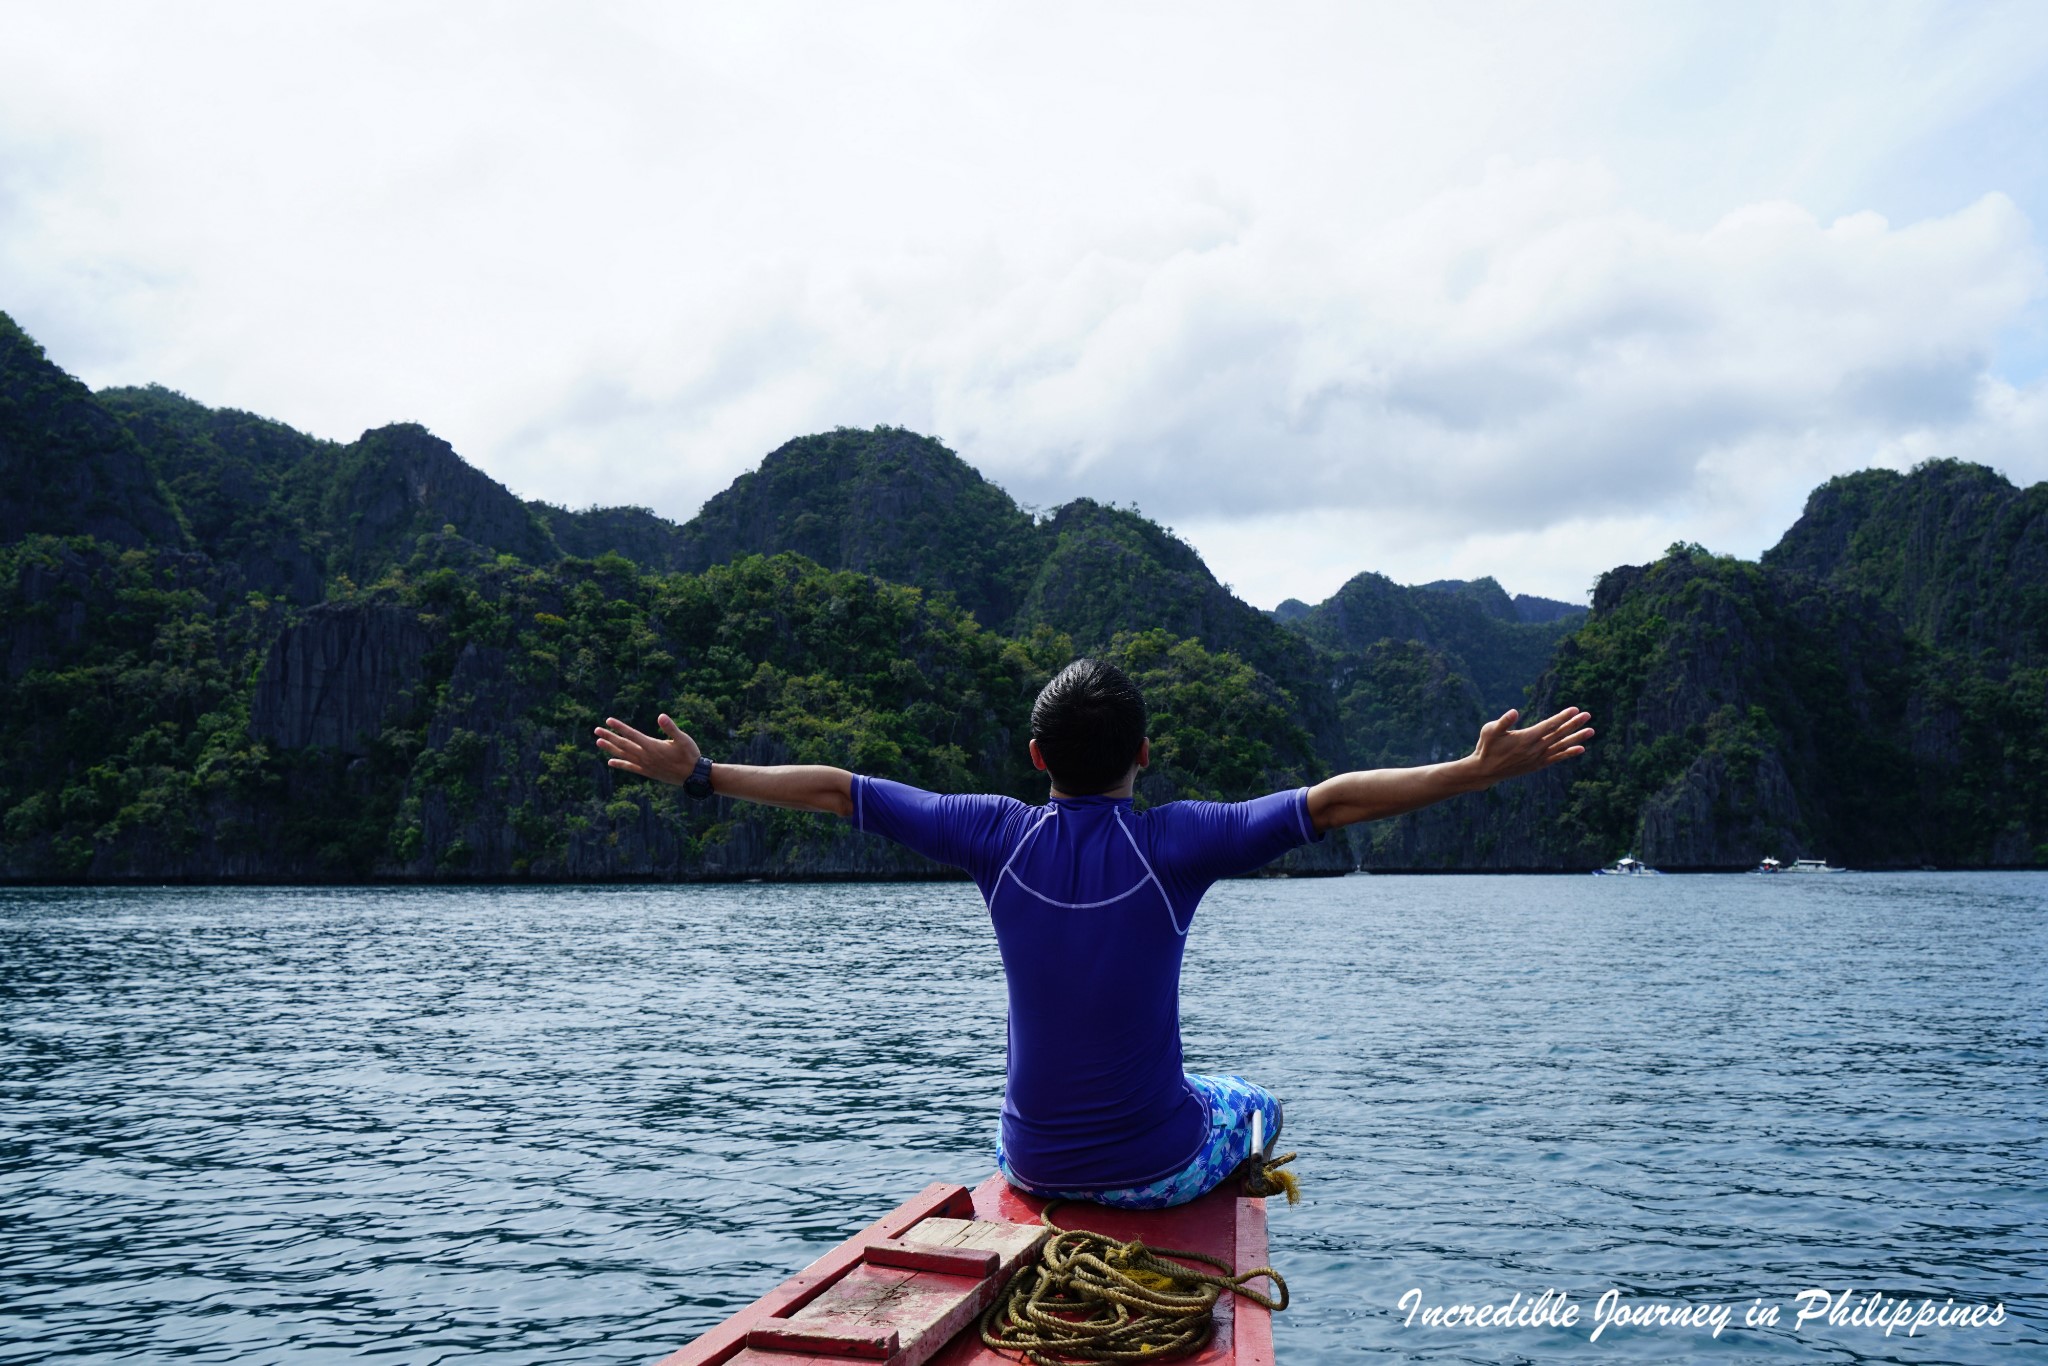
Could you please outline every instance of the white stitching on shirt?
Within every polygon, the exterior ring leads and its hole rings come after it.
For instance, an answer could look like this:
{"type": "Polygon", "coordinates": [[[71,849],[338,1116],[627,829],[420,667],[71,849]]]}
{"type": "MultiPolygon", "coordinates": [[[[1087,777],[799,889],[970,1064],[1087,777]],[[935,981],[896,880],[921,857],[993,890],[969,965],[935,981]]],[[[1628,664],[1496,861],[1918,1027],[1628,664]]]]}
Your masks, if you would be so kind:
{"type": "Polygon", "coordinates": [[[1014,864],[1032,838],[1060,808],[1049,804],[1040,818],[1019,842],[997,877],[995,885],[999,889],[1005,878],[1027,893],[1044,903],[1058,908],[1074,910],[1093,909],[1115,904],[1143,889],[1148,882],[1158,889],[1167,908],[1170,922],[1178,934],[1185,938],[1187,931],[1174,917],[1171,900],[1150,864],[1123,823],[1120,810],[1113,812],[1119,828],[1131,843],[1135,854],[1146,871],[1146,876],[1126,891],[1108,899],[1084,903],[1068,902],[1049,897],[1028,885],[1013,870],[1014,864]]]}
{"type": "MultiPolygon", "coordinates": [[[[1009,875],[1011,868],[1025,847],[1057,810],[1054,806],[1048,805],[1029,831],[1021,838],[995,880],[995,885],[999,886],[1004,876],[1009,875]]],[[[1025,885],[1019,880],[1019,886],[1025,885]]]]}
{"type": "Polygon", "coordinates": [[[1184,938],[1188,932],[1192,918],[1187,926],[1182,925],[1176,916],[1170,896],[1148,860],[1123,821],[1120,807],[1112,810],[1118,827],[1125,836],[1146,872],[1148,878],[1158,889],[1168,912],[1169,922],[1179,936],[1184,938]]]}
{"type": "Polygon", "coordinates": [[[1144,889],[1148,881],[1154,881],[1149,877],[1141,880],[1127,891],[1109,899],[1086,903],[1074,903],[1061,901],[1048,897],[1028,885],[1016,874],[1006,867],[1000,877],[1005,876],[1023,890],[1045,903],[1063,909],[1092,909],[1114,904],[1144,889]]]}

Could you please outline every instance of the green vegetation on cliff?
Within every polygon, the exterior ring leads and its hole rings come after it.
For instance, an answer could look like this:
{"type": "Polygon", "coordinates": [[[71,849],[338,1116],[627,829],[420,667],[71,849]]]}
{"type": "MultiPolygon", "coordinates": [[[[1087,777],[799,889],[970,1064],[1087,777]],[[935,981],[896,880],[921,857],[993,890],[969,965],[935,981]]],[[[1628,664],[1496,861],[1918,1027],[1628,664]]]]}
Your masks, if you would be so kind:
{"type": "Polygon", "coordinates": [[[1602,577],[1588,621],[1562,642],[1531,703],[1537,714],[1568,702],[1594,711],[1601,739],[1581,760],[1533,780],[1397,821],[1371,835],[1381,858],[1426,866],[1450,847],[1464,850],[1463,866],[1565,869],[1593,865],[1630,851],[1662,867],[1742,868],[1762,857],[1821,856],[1856,866],[2007,865],[2048,861],[2048,790],[2039,779],[2048,750],[2048,675],[1993,652],[1977,657],[1916,637],[1881,601],[1853,587],[1680,544],[1654,564],[1618,569],[1602,577]]]}
{"type": "Polygon", "coordinates": [[[1151,764],[1139,778],[1138,799],[1156,803],[1185,799],[1235,800],[1246,794],[1318,780],[1324,774],[1312,738],[1299,722],[1294,698],[1237,656],[1209,651],[1199,642],[1158,630],[1118,634],[1101,655],[1125,671],[1142,691],[1150,713],[1151,764]]]}
{"type": "MultiPolygon", "coordinates": [[[[225,791],[260,796],[263,749],[248,736],[249,687],[269,606],[259,601],[222,607],[213,593],[218,586],[203,560],[93,540],[35,535],[0,550],[0,617],[8,644],[4,705],[0,710],[0,795],[10,875],[81,876],[92,870],[102,850],[144,841],[182,859],[203,842],[207,804],[225,791]]],[[[229,845],[240,845],[236,832],[218,831],[229,845]]]]}
{"type": "Polygon", "coordinates": [[[1991,468],[1939,459],[1905,474],[1874,470],[1837,478],[1814,490],[1799,521],[1763,559],[1773,571],[1815,582],[1825,591],[1873,602],[1904,636],[1911,664],[1899,736],[1918,765],[1920,810],[1933,860],[1958,863],[2048,861],[2048,644],[2048,483],[2018,489],[1991,468]]]}
{"type": "MultiPolygon", "coordinates": [[[[38,535],[0,552],[0,622],[19,662],[0,727],[8,876],[41,878],[478,876],[885,875],[929,871],[919,860],[815,817],[721,802],[702,804],[607,768],[589,740],[595,719],[673,714],[715,751],[741,761],[834,763],[943,790],[993,790],[1035,800],[1045,788],[1021,741],[1035,692],[1072,654],[1070,639],[1045,627],[1015,639],[987,631],[954,605],[867,575],[827,570],[795,555],[750,556],[694,574],[650,574],[617,555],[537,567],[493,556],[444,531],[374,583],[300,614],[259,594],[223,605],[200,558],[38,535]]],[[[1286,696],[1240,661],[1159,631],[1118,638],[1108,651],[1145,683],[1154,710],[1157,759],[1144,798],[1231,795],[1301,781],[1313,761],[1286,696]]]]}
{"type": "Polygon", "coordinates": [[[1906,476],[1890,470],[1869,470],[1833,479],[1813,492],[1799,521],[1764,557],[1765,565],[1869,596],[1898,618],[1909,635],[1928,648],[2020,664],[2048,662],[2048,483],[2019,489],[1988,467],[1951,460],[1930,461],[1906,476]]]}
{"type": "MultiPolygon", "coordinates": [[[[272,871],[295,877],[463,874],[574,876],[686,870],[730,858],[796,874],[846,833],[807,816],[686,803],[639,780],[616,781],[588,739],[594,718],[673,713],[719,751],[760,760],[843,764],[937,787],[1029,792],[1033,777],[1015,733],[1038,686],[1064,658],[1065,640],[1047,633],[1009,641],[914,590],[790,557],[750,557],[697,574],[650,575],[617,556],[539,568],[498,560],[463,571],[437,566],[449,547],[431,545],[371,587],[266,633],[284,608],[258,598],[218,611],[201,583],[181,582],[179,561],[150,552],[40,537],[0,552],[0,617],[16,642],[38,631],[37,660],[12,681],[0,732],[0,800],[7,807],[8,872],[16,876],[209,876],[225,858],[231,873],[272,871]],[[289,665],[295,653],[317,657],[313,675],[289,665]],[[366,658],[388,669],[350,674],[366,658]]],[[[871,871],[901,871],[883,856],[871,871]]]]}
{"type": "Polygon", "coordinates": [[[1788,857],[1815,851],[1863,864],[1927,858],[1904,726],[1908,655],[1887,622],[1852,598],[1829,594],[1747,562],[1677,545],[1659,562],[1604,584],[1595,615],[1560,650],[1544,688],[1550,697],[1578,697],[1604,719],[1610,744],[1598,746],[1564,779],[1567,796],[1554,833],[1559,842],[1605,853],[1642,849],[1668,865],[1721,866],[1750,862],[1752,849],[1788,857]]]}
{"type": "Polygon", "coordinates": [[[1324,603],[1256,612],[1218,582],[1189,545],[1135,511],[1082,500],[1036,517],[935,440],[897,429],[841,430],[786,442],[683,525],[638,508],[569,510],[521,501],[417,425],[387,426],[340,445],[152,387],[89,393],[0,314],[0,822],[0,877],[185,878],[888,876],[930,873],[914,856],[814,817],[683,799],[605,768],[588,732],[607,713],[644,724],[667,709],[718,753],[743,762],[833,762],[942,789],[1042,794],[1022,744],[1031,696],[1076,650],[1106,654],[1132,672],[1151,701],[1154,754],[1139,799],[1238,798],[1345,768],[1428,762],[1464,754],[1480,722],[1510,705],[1591,707],[1603,734],[1584,761],[1302,851],[1299,867],[1576,868],[1631,850],[1665,866],[1740,867],[1769,852],[1873,865],[2048,862],[2048,486],[2018,490],[1990,470],[1951,462],[1831,480],[1761,565],[1689,548],[1603,576],[1590,614],[1479,580],[1405,587],[1362,573],[1324,603]]]}
{"type": "Polygon", "coordinates": [[[0,544],[10,544],[31,533],[87,534],[121,546],[182,545],[186,532],[141,443],[77,381],[49,362],[40,346],[0,313],[0,544]]]}
{"type": "Polygon", "coordinates": [[[680,568],[699,570],[750,553],[794,552],[822,564],[947,593],[991,629],[1004,629],[1014,615],[1040,542],[1032,517],[938,441],[900,429],[880,428],[868,432],[846,429],[787,442],[711,500],[681,531],[680,568]]]}
{"type": "Polygon", "coordinates": [[[1541,674],[1557,644],[1583,621],[1584,611],[1552,603],[1557,612],[1545,620],[1525,621],[1515,602],[1493,579],[1403,587],[1376,573],[1363,573],[1350,580],[1321,605],[1289,614],[1288,626],[1335,655],[1356,659],[1386,642],[1416,642],[1444,655],[1443,667],[1477,689],[1481,708],[1495,714],[1525,704],[1527,687],[1541,674]]]}

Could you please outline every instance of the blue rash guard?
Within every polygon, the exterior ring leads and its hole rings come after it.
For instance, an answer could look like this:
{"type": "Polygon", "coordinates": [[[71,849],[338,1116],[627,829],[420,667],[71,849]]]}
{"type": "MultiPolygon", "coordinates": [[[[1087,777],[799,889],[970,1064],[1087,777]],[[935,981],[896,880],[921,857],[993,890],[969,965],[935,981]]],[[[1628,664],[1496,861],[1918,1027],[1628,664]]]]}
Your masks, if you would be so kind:
{"type": "Polygon", "coordinates": [[[1162,1179],[1188,1165],[1209,1137],[1208,1108],[1184,1079],[1177,988],[1185,939],[1198,902],[1214,880],[1255,870],[1290,849],[1316,839],[1303,787],[1242,803],[1177,802],[1136,813],[1129,798],[1055,798],[1042,808],[993,795],[938,795],[892,781],[855,776],[852,789],[854,826],[969,872],[988,905],[1009,983],[1008,1076],[1001,1130],[1003,1153],[1012,1170],[1034,1189],[1116,1190],[1162,1179]]]}

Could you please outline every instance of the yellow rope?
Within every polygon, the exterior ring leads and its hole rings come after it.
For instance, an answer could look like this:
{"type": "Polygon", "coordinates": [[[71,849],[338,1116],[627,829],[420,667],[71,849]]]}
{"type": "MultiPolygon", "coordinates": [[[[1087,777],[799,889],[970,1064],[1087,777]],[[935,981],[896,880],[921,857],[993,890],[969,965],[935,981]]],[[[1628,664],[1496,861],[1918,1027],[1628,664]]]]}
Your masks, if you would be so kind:
{"type": "Polygon", "coordinates": [[[1289,1152],[1277,1158],[1267,1158],[1255,1153],[1249,1162],[1249,1168],[1243,1183],[1244,1194],[1263,1197],[1284,1191],[1288,1204],[1292,1205],[1300,1203],[1299,1180],[1294,1173],[1282,1169],[1296,1158],[1297,1152],[1289,1152]]]}
{"type": "Polygon", "coordinates": [[[1268,1266],[1233,1275],[1229,1263],[1203,1253],[1149,1248],[1140,1241],[1122,1243],[1096,1232],[1061,1229],[1051,1218],[1056,1201],[1044,1209],[1041,1220],[1055,1232],[1041,1248],[1038,1260],[1019,1269],[1006,1291],[984,1314],[980,1326],[983,1343],[994,1349],[1020,1352],[1036,1366],[1057,1366],[1069,1362],[1165,1361],[1198,1351],[1214,1334],[1213,1306],[1226,1289],[1276,1312],[1286,1308],[1290,1297],[1284,1280],[1268,1266]],[[1277,1290],[1277,1299],[1250,1287],[1249,1281],[1265,1276],[1277,1290]],[[1198,1262],[1220,1269],[1213,1275],[1179,1263],[1198,1262]]]}

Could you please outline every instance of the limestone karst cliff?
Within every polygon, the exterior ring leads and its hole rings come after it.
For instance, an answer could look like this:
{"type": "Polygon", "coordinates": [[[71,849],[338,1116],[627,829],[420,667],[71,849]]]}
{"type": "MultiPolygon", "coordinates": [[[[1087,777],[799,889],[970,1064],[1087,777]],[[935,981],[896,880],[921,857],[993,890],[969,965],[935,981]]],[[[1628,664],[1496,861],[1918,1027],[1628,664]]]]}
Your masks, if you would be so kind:
{"type": "Polygon", "coordinates": [[[1021,739],[1036,687],[1079,649],[1106,653],[1134,672],[1152,701],[1155,762],[1139,784],[1142,801],[1244,797],[1344,768],[1455,759],[1488,715],[1577,703],[1600,716],[1602,740],[1580,764],[1304,849],[1282,869],[1585,869],[1629,850],[1666,867],[1743,867],[1767,853],[1876,866],[2010,866],[2048,859],[2042,764],[2048,757],[2048,485],[2018,490],[1992,470],[1949,462],[1830,481],[1760,565],[1686,548],[1603,576],[1590,610],[1509,593],[1491,579],[1407,586],[1362,573],[1326,602],[1256,612],[1216,580],[1191,546],[1135,511],[1081,501],[1035,516],[935,440],[894,428],[824,433],[786,443],[684,525],[632,507],[573,511],[522,501],[417,425],[382,427],[340,444],[154,388],[88,392],[0,314],[0,821],[0,877],[17,880],[868,877],[937,875],[917,857],[822,818],[685,799],[605,768],[587,737],[595,719],[673,712],[719,754],[738,760],[832,762],[946,789],[1043,795],[1021,739]]]}

